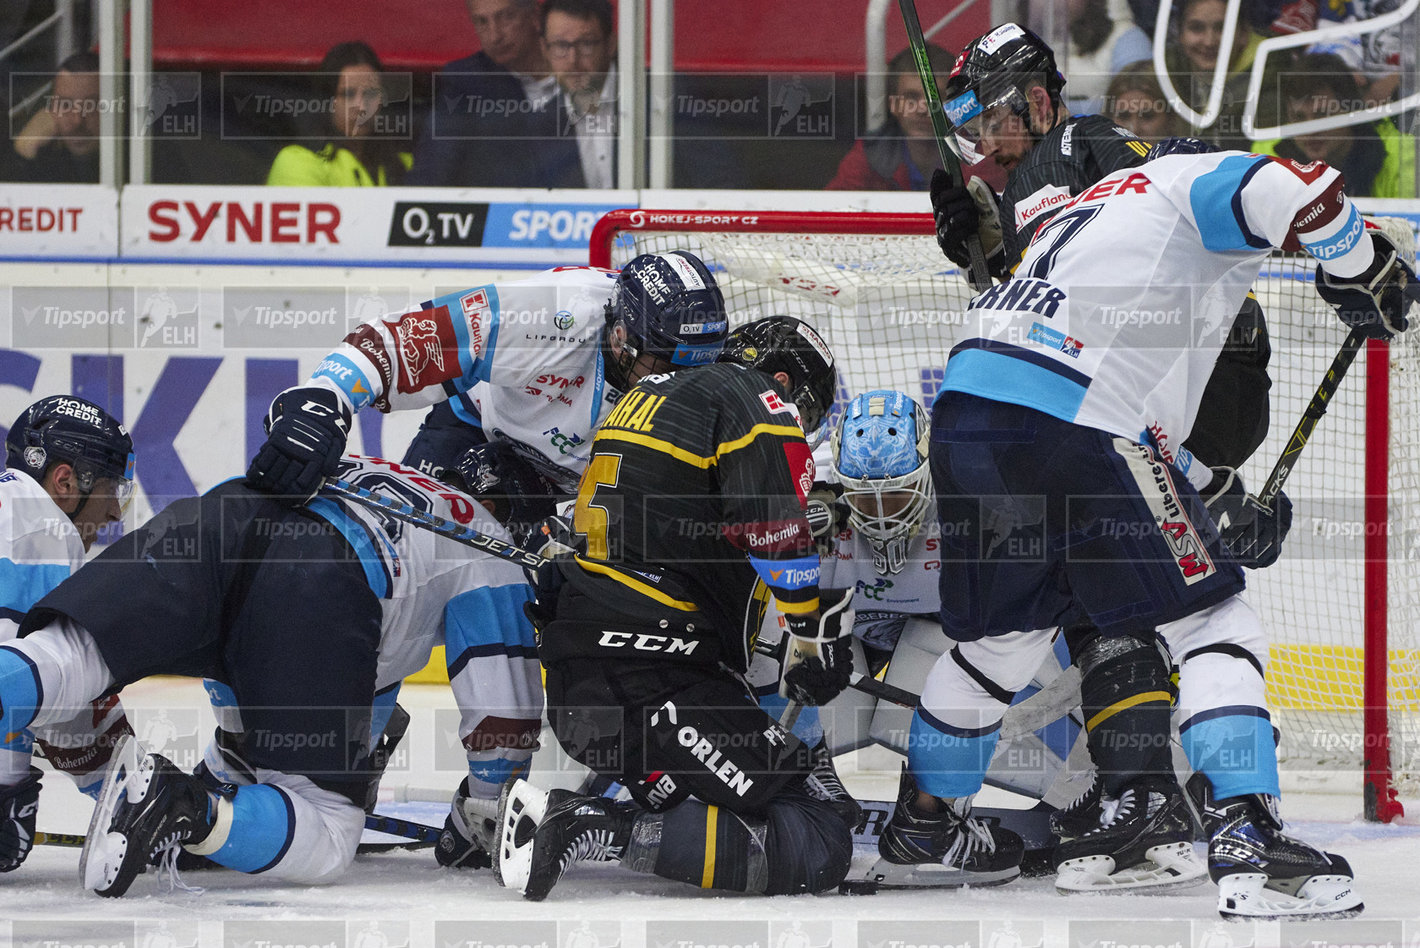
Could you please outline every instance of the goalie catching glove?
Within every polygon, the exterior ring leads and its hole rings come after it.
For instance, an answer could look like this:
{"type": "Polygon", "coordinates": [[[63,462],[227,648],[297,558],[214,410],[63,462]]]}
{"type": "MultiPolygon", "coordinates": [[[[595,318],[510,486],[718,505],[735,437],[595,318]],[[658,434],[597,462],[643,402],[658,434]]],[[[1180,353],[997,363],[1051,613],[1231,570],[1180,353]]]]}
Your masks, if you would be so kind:
{"type": "Polygon", "coordinates": [[[990,276],[1003,278],[1006,274],[1003,233],[996,196],[981,178],[972,178],[966,186],[955,185],[950,174],[939,168],[934,171],[930,190],[937,240],[944,254],[953,262],[965,269],[969,266],[968,242],[974,236],[979,238],[990,276]]]}
{"type": "Polygon", "coordinates": [[[345,447],[351,425],[352,411],[339,393],[321,386],[303,386],[283,391],[273,400],[266,422],[268,437],[253,459],[246,475],[247,484],[256,489],[279,496],[294,506],[306,502],[315,495],[326,478],[334,474],[345,447]]]}
{"type": "Polygon", "coordinates": [[[1228,467],[1214,467],[1212,480],[1202,494],[1204,501],[1226,547],[1239,564],[1249,569],[1264,568],[1273,564],[1279,558],[1281,545],[1290,529],[1292,518],[1292,505],[1286,494],[1279,491],[1270,509],[1262,504],[1257,497],[1247,492],[1237,471],[1228,467]]]}
{"type": "Polygon", "coordinates": [[[782,666],[779,691],[781,696],[804,705],[816,706],[826,704],[848,687],[852,671],[851,633],[854,625],[853,589],[821,589],[820,594],[820,611],[815,615],[787,616],[789,630],[782,666]]]}
{"type": "Polygon", "coordinates": [[[1388,236],[1377,230],[1368,230],[1376,254],[1372,262],[1360,275],[1349,278],[1335,277],[1318,265],[1316,284],[1318,294],[1335,309],[1338,317],[1348,326],[1361,331],[1369,338],[1387,340],[1408,328],[1407,311],[1420,293],[1414,271],[1398,254],[1396,246],[1388,236]]]}

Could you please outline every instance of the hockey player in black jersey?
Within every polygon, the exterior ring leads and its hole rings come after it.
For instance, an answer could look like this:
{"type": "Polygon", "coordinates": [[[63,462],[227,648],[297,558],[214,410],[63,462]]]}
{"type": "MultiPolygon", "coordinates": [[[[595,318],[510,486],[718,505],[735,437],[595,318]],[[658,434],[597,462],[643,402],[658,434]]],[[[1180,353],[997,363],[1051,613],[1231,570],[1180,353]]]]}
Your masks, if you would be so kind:
{"type": "Polygon", "coordinates": [[[646,378],[625,396],[598,431],[578,494],[574,525],[587,539],[586,553],[558,562],[562,585],[552,604],[540,592],[539,655],[546,669],[550,724],[568,755],[628,788],[632,801],[617,802],[514,781],[504,790],[496,865],[503,883],[531,899],[543,899],[570,865],[581,860],[618,861],[623,867],[709,888],[770,895],[833,889],[847,873],[858,807],[841,788],[825,752],[806,746],[761,710],[743,677],[770,596],[787,612],[792,639],[781,680],[785,697],[808,705],[826,702],[846,687],[851,669],[851,591],[818,589],[819,563],[803,507],[815,473],[802,428],[816,429],[832,400],[837,378],[832,355],[811,326],[784,316],[751,322],[731,335],[721,364],[646,378]]]}
{"type": "MultiPolygon", "coordinates": [[[[1064,83],[1051,48],[1028,29],[1008,22],[968,44],[959,56],[943,96],[955,130],[950,143],[970,162],[992,159],[1010,172],[999,201],[979,179],[957,188],[942,171],[933,179],[931,196],[943,253],[963,267],[968,266],[967,238],[979,234],[992,276],[1007,280],[1037,230],[1069,201],[1112,172],[1142,164],[1151,153],[1150,145],[1099,115],[1069,115],[1060,96],[1064,83]]],[[[1109,885],[1148,885],[1199,880],[1202,866],[1179,875],[1175,865],[1153,871],[1142,855],[1148,844],[1188,838],[1193,832],[1173,764],[1169,737],[1172,691],[1168,663],[1152,637],[1101,636],[1093,624],[1082,619],[1065,625],[1072,658],[1081,669],[1083,709],[1096,776],[1074,805],[1057,815],[1053,825],[1066,841],[1057,854],[1058,863],[1110,853],[1119,860],[1109,885]],[[1127,799],[1135,806],[1110,806],[1107,820],[1100,802],[1127,799]]],[[[1244,493],[1235,472],[1267,435],[1270,345],[1261,308],[1250,294],[1236,318],[1203,396],[1197,422],[1176,462],[1216,511],[1244,493]]],[[[1275,559],[1290,516],[1290,503],[1284,496],[1263,540],[1236,533],[1228,540],[1259,547],[1245,565],[1266,565],[1275,559]]]]}

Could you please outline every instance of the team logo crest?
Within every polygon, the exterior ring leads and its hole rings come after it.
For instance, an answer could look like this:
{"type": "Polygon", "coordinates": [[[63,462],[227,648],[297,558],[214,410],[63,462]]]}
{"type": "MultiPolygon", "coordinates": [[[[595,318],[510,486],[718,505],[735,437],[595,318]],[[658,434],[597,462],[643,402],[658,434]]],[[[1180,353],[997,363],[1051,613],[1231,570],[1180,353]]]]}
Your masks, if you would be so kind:
{"type": "Polygon", "coordinates": [[[575,323],[575,317],[569,312],[564,310],[557,313],[554,318],[554,324],[560,330],[566,330],[571,328],[575,323]]]}
{"type": "Polygon", "coordinates": [[[38,446],[26,447],[23,453],[24,463],[32,469],[39,470],[43,469],[47,455],[44,449],[38,446]]]}

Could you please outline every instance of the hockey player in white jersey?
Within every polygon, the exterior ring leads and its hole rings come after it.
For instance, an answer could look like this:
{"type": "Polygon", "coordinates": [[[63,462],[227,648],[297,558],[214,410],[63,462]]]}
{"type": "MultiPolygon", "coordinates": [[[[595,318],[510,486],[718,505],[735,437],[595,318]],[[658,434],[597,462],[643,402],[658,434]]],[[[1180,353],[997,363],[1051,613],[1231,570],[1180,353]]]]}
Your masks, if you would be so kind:
{"type": "MultiPolygon", "coordinates": [[[[337,878],[352,861],[364,822],[362,806],[372,774],[371,749],[400,681],[424,665],[434,644],[445,643],[454,697],[463,713],[459,731],[469,760],[468,796],[495,798],[504,781],[525,771],[539,734],[542,693],[531,627],[521,609],[533,596],[519,567],[332,495],[293,508],[237,480],[173,504],[50,592],[27,615],[18,641],[0,649],[0,728],[6,731],[45,724],[57,714],[151,674],[205,676],[227,685],[235,696],[241,744],[227,758],[220,792],[128,738],[115,752],[81,859],[82,884],[104,896],[120,896],[149,863],[176,857],[179,846],[229,868],[298,883],[323,883],[337,878]]],[[[398,497],[414,507],[496,537],[507,534],[478,503],[431,478],[380,459],[346,456],[334,471],[347,482],[398,497]]]]}
{"type": "Polygon", "coordinates": [[[644,375],[715,362],[729,332],[723,299],[712,274],[692,253],[679,251],[637,256],[620,271],[563,266],[519,282],[481,286],[439,297],[419,310],[372,319],[356,328],[317,368],[306,384],[283,393],[276,399],[284,409],[246,475],[254,488],[300,500],[313,494],[345,446],[351,413],[371,406],[383,412],[445,404],[471,431],[454,446],[417,449],[436,467],[449,467],[471,444],[486,440],[506,442],[552,493],[572,494],[585,465],[593,431],[618,398],[644,375]]]}
{"type": "MultiPolygon", "coordinates": [[[[15,421],[6,438],[6,468],[0,475],[0,644],[13,640],[29,607],[80,567],[100,528],[121,520],[133,487],[134,452],[131,439],[121,424],[96,404],[73,396],[51,396],[35,402],[15,421]]],[[[77,716],[32,733],[29,729],[0,730],[0,871],[13,871],[24,861],[33,841],[41,772],[30,764],[35,740],[53,767],[69,774],[81,791],[96,796],[115,742],[133,731],[116,697],[85,706],[77,716]]]]}
{"type": "MultiPolygon", "coordinates": [[[[940,521],[968,526],[943,540],[942,622],[961,659],[944,686],[931,761],[924,763],[911,807],[900,806],[883,838],[905,868],[965,861],[993,845],[969,826],[970,798],[980,787],[1005,708],[1046,649],[1062,615],[1077,605],[1098,626],[1157,631],[1180,661],[1179,712],[1181,740],[1192,768],[1202,775],[1200,808],[1209,837],[1209,867],[1223,915],[1324,916],[1361,910],[1347,861],[1284,835],[1275,805],[1279,790],[1272,726],[1262,695],[1267,638],[1257,617],[1240,597],[1244,573],[1220,541],[1178,446],[1189,435],[1220,341],[1197,327],[1231,320],[1271,248],[1303,249],[1319,260],[1317,289],[1347,324],[1381,340],[1405,329],[1413,274],[1384,236],[1366,230],[1335,169],[1240,153],[1191,154],[1185,141],[1143,166],[1111,174],[1072,200],[1036,233],[1012,282],[991,288],[971,301],[965,334],[952,349],[933,411],[931,465],[940,521]]],[[[1078,871],[1111,871],[1084,861],[1078,871]]],[[[1145,805],[1122,797],[1119,807],[1145,805]]]]}

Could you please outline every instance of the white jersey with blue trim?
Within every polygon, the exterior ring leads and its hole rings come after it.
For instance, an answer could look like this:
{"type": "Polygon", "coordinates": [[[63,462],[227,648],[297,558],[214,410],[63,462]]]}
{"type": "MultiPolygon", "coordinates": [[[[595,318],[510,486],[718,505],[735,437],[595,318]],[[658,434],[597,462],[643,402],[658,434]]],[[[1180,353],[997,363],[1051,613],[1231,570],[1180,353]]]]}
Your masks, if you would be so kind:
{"type": "Polygon", "coordinates": [[[382,411],[428,407],[462,392],[475,399],[487,436],[511,441],[537,469],[563,487],[573,488],[585,465],[593,431],[618,394],[607,385],[600,342],[617,272],[595,268],[563,266],[517,282],[475,287],[442,296],[411,312],[377,317],[360,324],[316,369],[310,381],[341,391],[356,410],[372,405],[382,411]]]}
{"type": "Polygon", "coordinates": [[[10,469],[0,472],[0,642],[13,639],[25,614],[31,606],[84,563],[85,553],[78,531],[41,485],[23,471],[10,469]]]}
{"type": "MultiPolygon", "coordinates": [[[[474,778],[484,783],[482,795],[492,796],[506,779],[525,765],[536,745],[544,696],[533,630],[522,609],[534,597],[521,566],[474,549],[451,538],[394,518],[381,510],[331,495],[319,495],[307,507],[342,533],[359,556],[372,589],[382,601],[382,634],[376,680],[377,694],[392,689],[427,663],[433,646],[444,644],[452,691],[463,716],[460,731],[474,778]]],[[[384,459],[345,455],[335,476],[352,484],[398,500],[415,509],[511,543],[508,533],[481,504],[429,476],[384,459]]]]}
{"type": "Polygon", "coordinates": [[[1237,151],[1174,156],[1110,174],[1069,202],[1037,231],[1012,279],[978,295],[969,306],[966,335],[956,341],[946,367],[942,388],[1034,408],[1062,419],[1156,446],[1167,460],[1186,463],[1177,450],[1191,430],[1202,393],[1237,312],[1268,254],[1276,247],[1307,250],[1337,277],[1356,276],[1374,257],[1359,214],[1340,189],[1340,174],[1322,163],[1306,165],[1237,151]]]}
{"type": "Polygon", "coordinates": [[[855,589],[854,609],[907,614],[937,614],[940,610],[939,579],[941,570],[940,547],[936,522],[926,523],[907,543],[903,569],[897,573],[880,572],[875,566],[872,545],[868,539],[850,527],[839,532],[834,539],[832,552],[822,558],[820,588],[845,588],[851,586],[855,589]]]}

